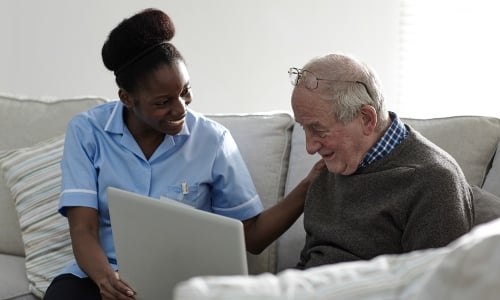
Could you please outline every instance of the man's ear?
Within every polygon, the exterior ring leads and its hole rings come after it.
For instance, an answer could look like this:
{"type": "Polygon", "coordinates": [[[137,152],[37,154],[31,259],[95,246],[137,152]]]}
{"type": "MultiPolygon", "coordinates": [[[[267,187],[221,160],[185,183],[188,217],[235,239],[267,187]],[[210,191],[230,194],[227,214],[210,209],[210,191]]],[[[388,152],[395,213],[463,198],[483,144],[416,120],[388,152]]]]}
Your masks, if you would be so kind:
{"type": "Polygon", "coordinates": [[[122,103],[128,108],[134,107],[133,106],[134,104],[133,100],[128,92],[122,88],[119,88],[118,93],[118,95],[122,103]]]}
{"type": "Polygon", "coordinates": [[[363,127],[363,133],[368,136],[372,134],[376,129],[378,121],[377,115],[376,111],[374,107],[370,105],[362,105],[360,112],[361,114],[361,120],[363,127]]]}

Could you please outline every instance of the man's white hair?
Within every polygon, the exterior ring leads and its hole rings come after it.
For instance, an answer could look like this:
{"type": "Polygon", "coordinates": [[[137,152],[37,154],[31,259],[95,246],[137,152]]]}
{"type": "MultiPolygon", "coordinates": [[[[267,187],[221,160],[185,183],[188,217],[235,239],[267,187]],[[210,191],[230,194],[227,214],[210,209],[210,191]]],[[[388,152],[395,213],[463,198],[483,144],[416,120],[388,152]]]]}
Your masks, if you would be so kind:
{"type": "Polygon", "coordinates": [[[359,112],[363,104],[373,106],[377,114],[378,122],[377,126],[379,129],[385,125],[389,119],[385,104],[384,98],[376,73],[365,64],[352,56],[341,54],[329,54],[311,59],[302,69],[312,71],[319,78],[330,79],[321,82],[327,86],[326,93],[322,93],[324,99],[333,102],[332,111],[337,120],[344,123],[351,122],[359,112]]]}

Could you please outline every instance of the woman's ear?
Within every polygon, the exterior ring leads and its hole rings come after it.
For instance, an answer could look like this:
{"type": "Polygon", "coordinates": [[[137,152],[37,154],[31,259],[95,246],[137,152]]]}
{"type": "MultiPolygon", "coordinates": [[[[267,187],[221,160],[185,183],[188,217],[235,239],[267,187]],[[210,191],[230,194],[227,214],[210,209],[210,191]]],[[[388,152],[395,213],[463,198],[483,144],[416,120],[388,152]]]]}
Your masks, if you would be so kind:
{"type": "Polygon", "coordinates": [[[378,121],[377,115],[376,111],[374,107],[370,105],[362,105],[360,113],[361,113],[361,120],[363,127],[363,133],[368,136],[372,134],[376,129],[378,121]]]}
{"type": "Polygon", "coordinates": [[[122,103],[128,108],[129,108],[133,107],[134,101],[133,103],[133,99],[131,99],[130,95],[127,91],[122,88],[119,88],[118,93],[118,95],[122,103]]]}

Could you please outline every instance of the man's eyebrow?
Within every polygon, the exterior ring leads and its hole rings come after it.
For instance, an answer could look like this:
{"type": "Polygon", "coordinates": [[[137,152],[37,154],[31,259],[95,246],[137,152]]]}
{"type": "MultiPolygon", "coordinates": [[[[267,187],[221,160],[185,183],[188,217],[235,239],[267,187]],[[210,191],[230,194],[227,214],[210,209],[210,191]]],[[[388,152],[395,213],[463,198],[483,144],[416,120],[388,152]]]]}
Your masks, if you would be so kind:
{"type": "Polygon", "coordinates": [[[304,126],[313,126],[311,127],[317,126],[321,126],[321,124],[317,121],[313,121],[309,123],[303,123],[296,121],[299,125],[304,126]]]}

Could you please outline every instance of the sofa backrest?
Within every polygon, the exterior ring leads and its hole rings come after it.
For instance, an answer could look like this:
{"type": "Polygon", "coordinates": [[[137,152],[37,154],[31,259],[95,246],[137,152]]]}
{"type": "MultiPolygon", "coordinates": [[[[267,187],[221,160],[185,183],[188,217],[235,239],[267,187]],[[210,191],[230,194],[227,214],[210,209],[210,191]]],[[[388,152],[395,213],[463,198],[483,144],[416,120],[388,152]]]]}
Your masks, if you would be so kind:
{"type": "MultiPolygon", "coordinates": [[[[255,184],[265,207],[273,205],[290,192],[307,173],[313,164],[320,157],[308,155],[305,149],[305,140],[304,133],[300,126],[294,126],[294,121],[290,113],[274,113],[257,114],[207,115],[211,118],[226,126],[231,132],[246,162],[255,184]]],[[[77,113],[109,100],[98,97],[85,97],[62,100],[50,99],[31,99],[0,95],[0,124],[2,131],[0,138],[0,151],[4,150],[30,146],[36,143],[64,133],[68,121],[77,113]]],[[[480,186],[484,182],[497,146],[500,140],[500,119],[484,117],[452,117],[448,118],[421,120],[404,118],[405,122],[419,131],[425,136],[451,154],[461,166],[469,182],[480,186]]],[[[249,255],[249,273],[274,272],[295,266],[304,242],[305,235],[301,217],[279,240],[259,255],[249,255]]],[[[25,255],[14,203],[0,170],[0,253],[20,255],[25,255]]]]}
{"type": "Polygon", "coordinates": [[[469,183],[478,186],[482,186],[496,151],[498,141],[500,140],[500,119],[491,117],[475,116],[456,116],[452,117],[429,119],[403,119],[404,122],[417,130],[424,136],[454,157],[462,169],[469,183]]]}
{"type": "MultiPolygon", "coordinates": [[[[17,97],[5,95],[0,95],[0,128],[2,128],[2,133],[0,137],[0,151],[5,150],[31,146],[36,143],[64,133],[68,122],[74,115],[88,108],[107,101],[106,99],[98,97],[84,97],[61,100],[50,98],[36,99],[32,99],[25,97],[17,97]]],[[[3,175],[0,169],[0,253],[19,255],[24,255],[24,250],[16,211],[14,207],[14,201],[8,188],[6,187],[3,175]]]]}

